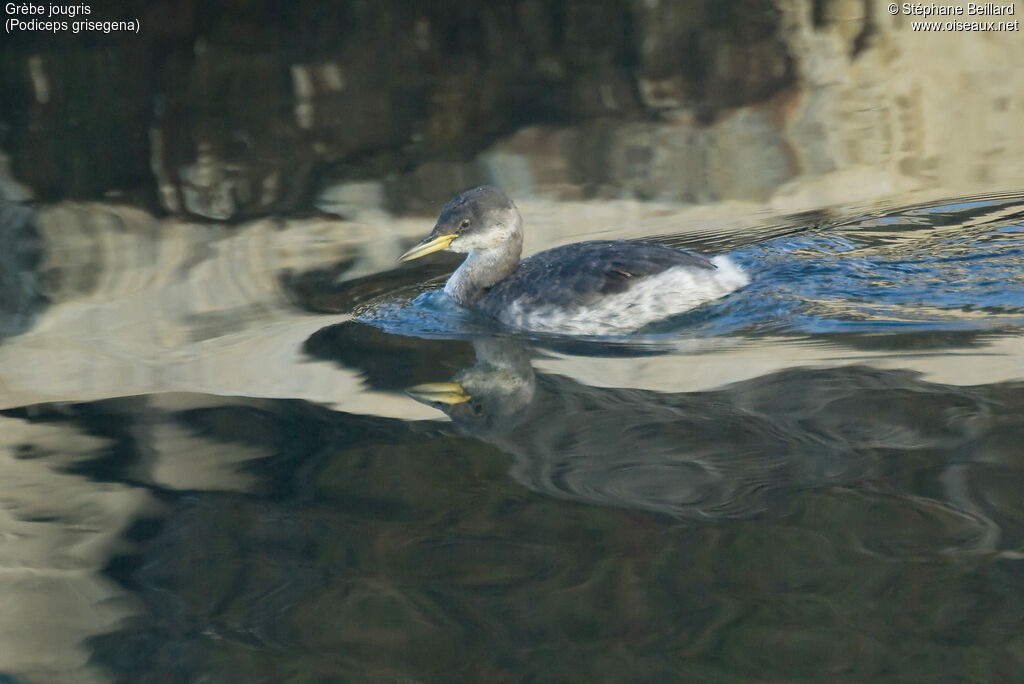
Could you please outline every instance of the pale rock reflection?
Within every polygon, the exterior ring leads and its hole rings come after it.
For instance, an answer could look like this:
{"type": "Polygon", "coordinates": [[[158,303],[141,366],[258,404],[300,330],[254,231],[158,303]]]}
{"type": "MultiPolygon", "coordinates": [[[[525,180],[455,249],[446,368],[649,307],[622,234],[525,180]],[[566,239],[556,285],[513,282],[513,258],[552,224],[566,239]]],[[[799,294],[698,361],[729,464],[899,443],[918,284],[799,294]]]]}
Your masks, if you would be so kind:
{"type": "Polygon", "coordinates": [[[106,440],[83,433],[68,425],[39,424],[5,416],[0,417],[0,584],[0,644],[0,672],[21,672],[32,681],[110,682],[102,669],[89,664],[90,654],[83,641],[88,637],[118,627],[122,620],[141,611],[134,596],[100,573],[114,554],[128,550],[122,536],[126,528],[140,516],[157,512],[160,508],[147,491],[121,483],[98,483],[62,470],[102,449],[106,440]]]}

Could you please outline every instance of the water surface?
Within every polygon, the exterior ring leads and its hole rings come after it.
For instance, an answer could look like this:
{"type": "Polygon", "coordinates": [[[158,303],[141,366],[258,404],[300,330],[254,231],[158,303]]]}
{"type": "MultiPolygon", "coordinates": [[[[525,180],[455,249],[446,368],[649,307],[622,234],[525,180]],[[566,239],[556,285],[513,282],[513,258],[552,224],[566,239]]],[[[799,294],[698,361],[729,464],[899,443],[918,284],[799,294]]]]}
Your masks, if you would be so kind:
{"type": "MultiPolygon", "coordinates": [[[[255,222],[234,227],[184,224],[113,205],[66,205],[5,211],[5,289],[0,350],[0,563],[5,575],[0,636],[12,651],[4,676],[18,681],[256,681],[801,681],[1011,681],[1024,665],[1024,503],[1024,197],[995,195],[868,211],[852,207],[819,215],[761,216],[741,230],[700,230],[682,212],[629,223],[628,235],[730,255],[752,275],[750,287],[626,337],[569,338],[504,331],[451,305],[437,290],[454,262],[443,256],[400,267],[393,260],[427,223],[397,234],[390,224],[342,232],[332,219],[255,222]],[[454,379],[470,390],[472,401],[446,411],[405,394],[409,386],[454,379]]],[[[565,222],[549,241],[593,237],[572,213],[555,203],[526,214],[538,224],[565,222]]]]}

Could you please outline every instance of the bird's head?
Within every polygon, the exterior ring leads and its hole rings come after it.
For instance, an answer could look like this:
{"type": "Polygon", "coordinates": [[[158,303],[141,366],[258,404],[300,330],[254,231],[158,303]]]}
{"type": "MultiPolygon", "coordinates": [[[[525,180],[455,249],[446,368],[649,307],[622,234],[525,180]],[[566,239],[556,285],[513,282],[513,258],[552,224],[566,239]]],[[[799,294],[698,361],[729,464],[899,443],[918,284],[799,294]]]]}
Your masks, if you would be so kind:
{"type": "Polygon", "coordinates": [[[511,200],[500,190],[492,186],[480,186],[464,192],[451,199],[443,208],[433,230],[427,237],[400,257],[400,261],[408,261],[442,250],[463,253],[499,248],[510,243],[516,243],[515,247],[521,247],[522,235],[522,222],[519,212],[511,200]]]}

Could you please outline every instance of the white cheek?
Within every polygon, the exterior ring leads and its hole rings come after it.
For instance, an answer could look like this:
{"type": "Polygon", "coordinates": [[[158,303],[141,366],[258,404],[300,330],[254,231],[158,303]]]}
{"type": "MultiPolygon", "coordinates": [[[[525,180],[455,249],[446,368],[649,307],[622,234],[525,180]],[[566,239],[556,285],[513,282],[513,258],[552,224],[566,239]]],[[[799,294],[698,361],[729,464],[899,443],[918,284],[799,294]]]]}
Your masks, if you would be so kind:
{"type": "Polygon", "coordinates": [[[512,231],[506,226],[493,226],[484,232],[480,233],[472,233],[468,235],[457,238],[450,244],[453,251],[466,252],[490,249],[501,245],[509,239],[512,231]]]}

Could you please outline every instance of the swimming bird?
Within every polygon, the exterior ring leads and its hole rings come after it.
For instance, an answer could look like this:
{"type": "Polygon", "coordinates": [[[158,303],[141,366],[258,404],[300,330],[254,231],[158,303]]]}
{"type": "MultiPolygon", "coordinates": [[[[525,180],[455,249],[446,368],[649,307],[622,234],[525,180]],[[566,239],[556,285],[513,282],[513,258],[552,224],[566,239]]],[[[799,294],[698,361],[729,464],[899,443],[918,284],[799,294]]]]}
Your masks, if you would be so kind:
{"type": "Polygon", "coordinates": [[[516,206],[500,189],[485,185],[468,190],[452,198],[443,208],[431,234],[399,258],[404,262],[443,250],[469,255],[448,280],[443,290],[458,304],[476,310],[514,328],[540,332],[592,335],[629,333],[647,324],[728,294],[750,282],[746,274],[726,257],[708,258],[695,252],[650,243],[622,240],[587,241],[549,249],[520,261],[523,242],[523,220],[516,206]]]}

